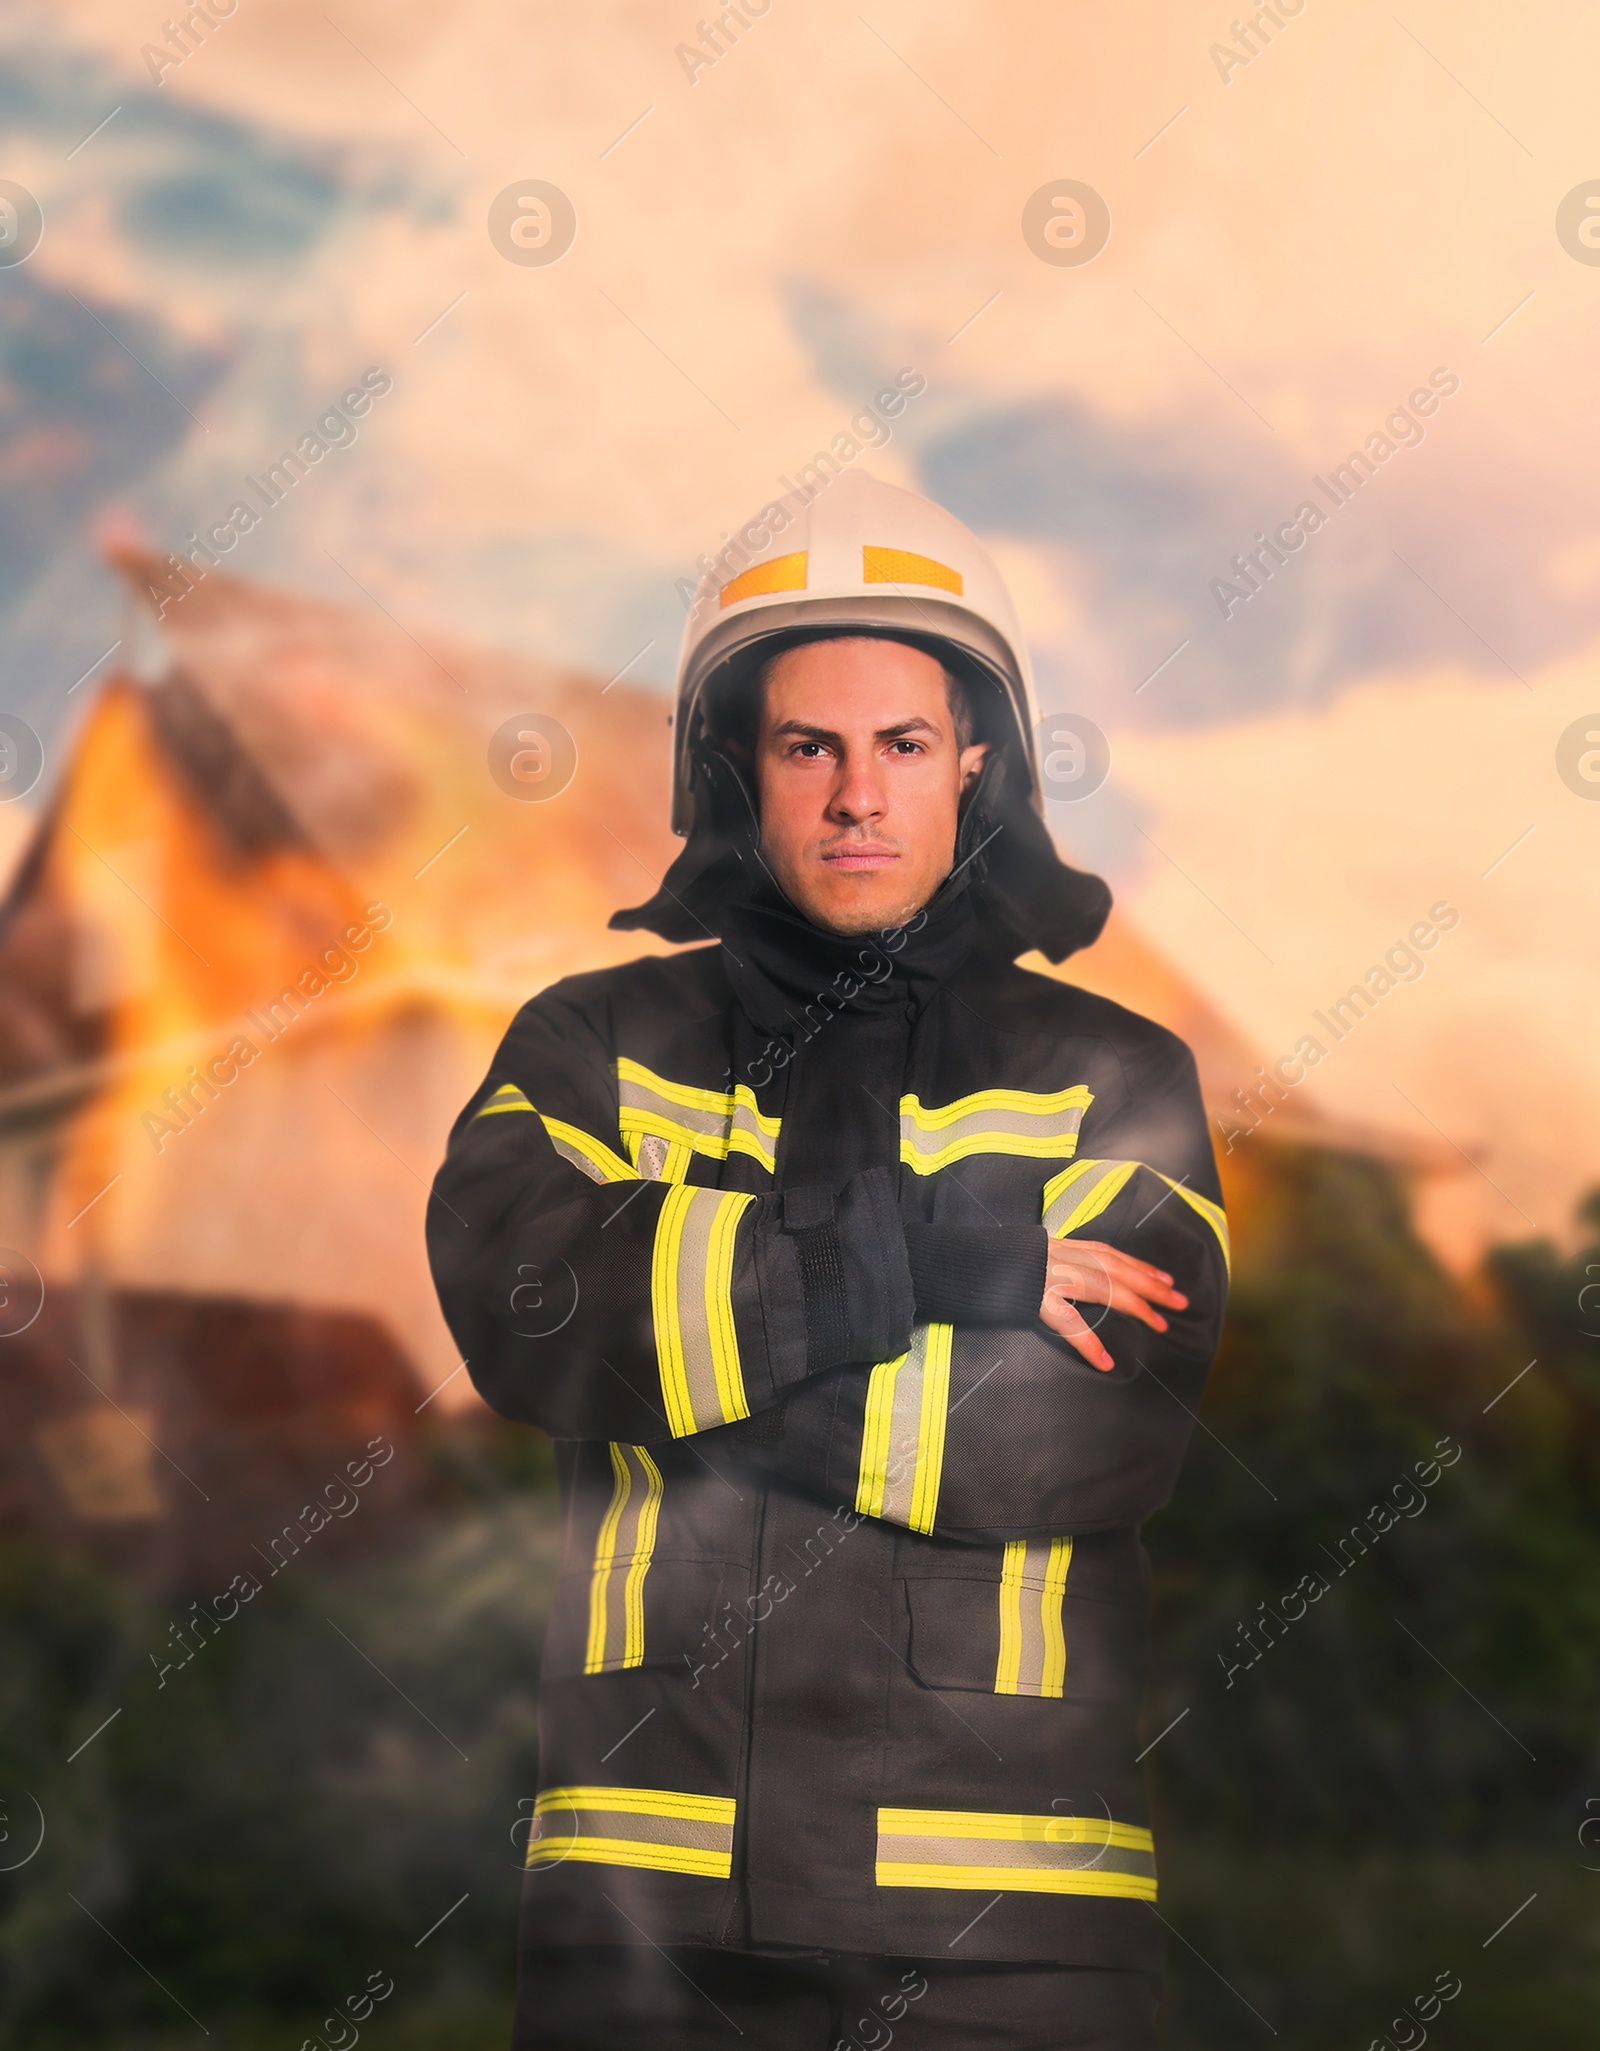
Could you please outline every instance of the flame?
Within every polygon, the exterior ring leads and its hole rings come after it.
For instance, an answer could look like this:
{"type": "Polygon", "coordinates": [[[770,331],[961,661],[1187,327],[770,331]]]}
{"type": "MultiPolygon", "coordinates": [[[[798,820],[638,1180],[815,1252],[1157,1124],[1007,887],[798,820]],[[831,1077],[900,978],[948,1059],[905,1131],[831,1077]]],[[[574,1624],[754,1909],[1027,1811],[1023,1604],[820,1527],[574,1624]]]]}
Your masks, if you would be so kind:
{"type": "Polygon", "coordinates": [[[53,1234],[74,1272],[115,1239],[118,1222],[139,1206],[155,1153],[142,1122],[168,1088],[191,1088],[190,1067],[224,1051],[245,1014],[293,984],[364,915],[361,892],[308,848],[289,846],[242,858],[183,785],[153,727],[149,697],[128,679],[116,678],[101,693],[78,740],[56,802],[43,889],[72,911],[77,1005],[108,1012],[107,1085],[89,1113],[71,1122],[54,1205],[53,1234]]]}

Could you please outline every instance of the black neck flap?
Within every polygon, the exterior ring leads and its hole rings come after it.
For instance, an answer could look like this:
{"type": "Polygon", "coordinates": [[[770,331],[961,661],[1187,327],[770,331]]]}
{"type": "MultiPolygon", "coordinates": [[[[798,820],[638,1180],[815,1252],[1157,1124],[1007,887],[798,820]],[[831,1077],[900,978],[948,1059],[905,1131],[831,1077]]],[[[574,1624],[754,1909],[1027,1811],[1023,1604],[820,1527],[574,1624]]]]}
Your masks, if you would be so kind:
{"type": "Polygon", "coordinates": [[[925,907],[898,927],[846,936],[818,927],[782,899],[765,894],[725,909],[722,933],[723,966],[744,1011],[756,1025],[786,1041],[811,1037],[827,1017],[848,1014],[862,1018],[917,1015],[972,951],[978,927],[965,877],[950,877],[925,907]]]}
{"type": "MultiPolygon", "coordinates": [[[[1054,963],[1091,944],[1100,934],[1111,906],[1111,893],[1102,879],[1063,863],[1003,747],[995,746],[962,807],[952,870],[927,908],[930,919],[947,896],[970,900],[984,952],[1010,960],[1034,948],[1054,963]]],[[[696,749],[693,762],[694,826],[654,896],[644,904],[614,913],[608,924],[613,930],[646,930],[679,944],[723,937],[724,922],[735,907],[763,907],[819,934],[786,898],[761,853],[757,809],[743,775],[721,748],[704,741],[696,749]]]]}

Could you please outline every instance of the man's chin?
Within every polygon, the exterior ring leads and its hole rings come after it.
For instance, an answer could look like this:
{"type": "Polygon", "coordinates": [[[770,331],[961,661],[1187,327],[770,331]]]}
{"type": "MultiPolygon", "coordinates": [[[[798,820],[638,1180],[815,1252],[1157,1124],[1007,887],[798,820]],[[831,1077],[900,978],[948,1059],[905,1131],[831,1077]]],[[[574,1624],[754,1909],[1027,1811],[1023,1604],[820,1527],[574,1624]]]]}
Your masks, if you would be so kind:
{"type": "Polygon", "coordinates": [[[825,930],[846,937],[856,937],[880,933],[904,925],[920,907],[920,901],[907,901],[901,892],[876,898],[865,896],[816,898],[801,907],[808,919],[825,930]]]}

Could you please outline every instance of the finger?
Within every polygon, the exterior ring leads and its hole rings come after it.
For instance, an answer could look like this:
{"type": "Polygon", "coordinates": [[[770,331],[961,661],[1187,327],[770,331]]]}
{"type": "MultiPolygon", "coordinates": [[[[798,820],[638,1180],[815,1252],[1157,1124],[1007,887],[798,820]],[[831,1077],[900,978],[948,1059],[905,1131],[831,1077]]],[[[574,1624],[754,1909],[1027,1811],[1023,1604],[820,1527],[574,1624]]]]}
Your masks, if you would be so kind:
{"type": "Polygon", "coordinates": [[[1109,1272],[1146,1295],[1165,1301],[1186,1301],[1175,1288],[1170,1275],[1135,1257],[1123,1253],[1116,1249],[1108,1249],[1101,1259],[1109,1272]]]}
{"type": "Polygon", "coordinates": [[[1106,1294],[1090,1297],[1075,1290],[1063,1292],[1080,1300],[1104,1303],[1108,1309],[1137,1318],[1155,1330],[1163,1332],[1169,1329],[1168,1322],[1140,1295],[1131,1289],[1118,1284],[1112,1284],[1106,1294]]]}
{"type": "Polygon", "coordinates": [[[1155,1331],[1164,1332],[1169,1329],[1168,1321],[1142,1297],[1130,1291],[1114,1290],[1108,1308],[1137,1318],[1155,1331]]]}
{"type": "Polygon", "coordinates": [[[1114,1361],[1096,1335],[1069,1302],[1048,1294],[1041,1313],[1042,1321],[1061,1336],[1093,1366],[1103,1372],[1114,1368],[1114,1361]]]}
{"type": "MultiPolygon", "coordinates": [[[[1050,1277],[1046,1287],[1071,1300],[1102,1303],[1112,1310],[1135,1317],[1157,1332],[1169,1330],[1167,1320],[1151,1307],[1142,1290],[1148,1287],[1138,1275],[1123,1280],[1096,1266],[1089,1269],[1050,1277]]],[[[1161,1291],[1160,1301],[1172,1302],[1172,1292],[1161,1291]]],[[[1180,1298],[1174,1307],[1184,1308],[1180,1298]]]]}
{"type": "Polygon", "coordinates": [[[1188,1300],[1182,1293],[1136,1269],[1129,1271],[1106,1270],[1113,1292],[1134,1293],[1142,1300],[1147,1299],[1177,1309],[1187,1308],[1188,1300]]]}
{"type": "Polygon", "coordinates": [[[1107,1242],[1058,1240],[1051,1243],[1057,1246],[1075,1246],[1108,1262],[1123,1263],[1143,1270],[1167,1283],[1171,1283],[1173,1279],[1171,1274],[1132,1254],[1107,1242]]]}
{"type": "Polygon", "coordinates": [[[1171,1286],[1171,1278],[1163,1271],[1118,1249],[1095,1242],[1071,1243],[1058,1241],[1051,1244],[1050,1253],[1051,1265],[1074,1266],[1089,1270],[1101,1270],[1140,1280],[1142,1284],[1154,1289],[1171,1286]]]}
{"type": "Polygon", "coordinates": [[[1160,1277],[1161,1271],[1108,1248],[1104,1257],[1096,1255],[1083,1258],[1088,1249],[1079,1249],[1073,1255],[1053,1256],[1047,1273],[1050,1285],[1072,1289],[1076,1295],[1107,1301],[1106,1291],[1120,1286],[1177,1309],[1188,1308],[1188,1298],[1160,1277]]]}

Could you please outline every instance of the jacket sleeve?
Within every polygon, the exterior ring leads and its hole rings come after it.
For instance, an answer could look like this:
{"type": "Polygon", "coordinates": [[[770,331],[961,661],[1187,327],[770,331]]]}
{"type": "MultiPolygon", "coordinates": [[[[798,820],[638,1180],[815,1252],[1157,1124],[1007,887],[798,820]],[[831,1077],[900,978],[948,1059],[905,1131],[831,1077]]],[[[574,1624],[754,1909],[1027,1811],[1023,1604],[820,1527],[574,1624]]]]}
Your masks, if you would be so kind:
{"type": "MultiPolygon", "coordinates": [[[[913,1292],[891,1174],[883,1168],[859,1174],[839,1188],[758,1195],[641,1178],[620,1134],[618,1083],[604,1027],[569,985],[556,984],[518,1013],[485,1080],[456,1122],[428,1204],[427,1248],[444,1315],[479,1392],[501,1415],[537,1423],[556,1436],[646,1443],[699,1433],[763,1411],[785,1391],[846,1361],[869,1362],[909,1343],[913,1292]]],[[[735,1100],[728,1130],[736,1140],[741,1117],[735,1100]]],[[[667,1160],[669,1175],[693,1164],[667,1160]]]]}
{"type": "Polygon", "coordinates": [[[1228,1274],[1228,1231],[1192,1058],[1180,1042],[1164,1034],[1142,1061],[1124,1060],[1127,1087],[1101,1119],[1086,1120],[1081,1153],[1043,1187],[1042,1221],[1047,1233],[1103,1241],[1169,1272],[1190,1301],[1161,1334],[1130,1316],[1082,1307],[1116,1364],[1109,1372],[1092,1367],[1038,1319],[1000,1330],[973,1323],[918,1323],[906,1355],[830,1374],[787,1398],[778,1414],[723,1435],[756,1465],[832,1502],[938,1537],[982,1543],[1137,1526],[1169,1500],[1221,1328],[1228,1274]]]}

